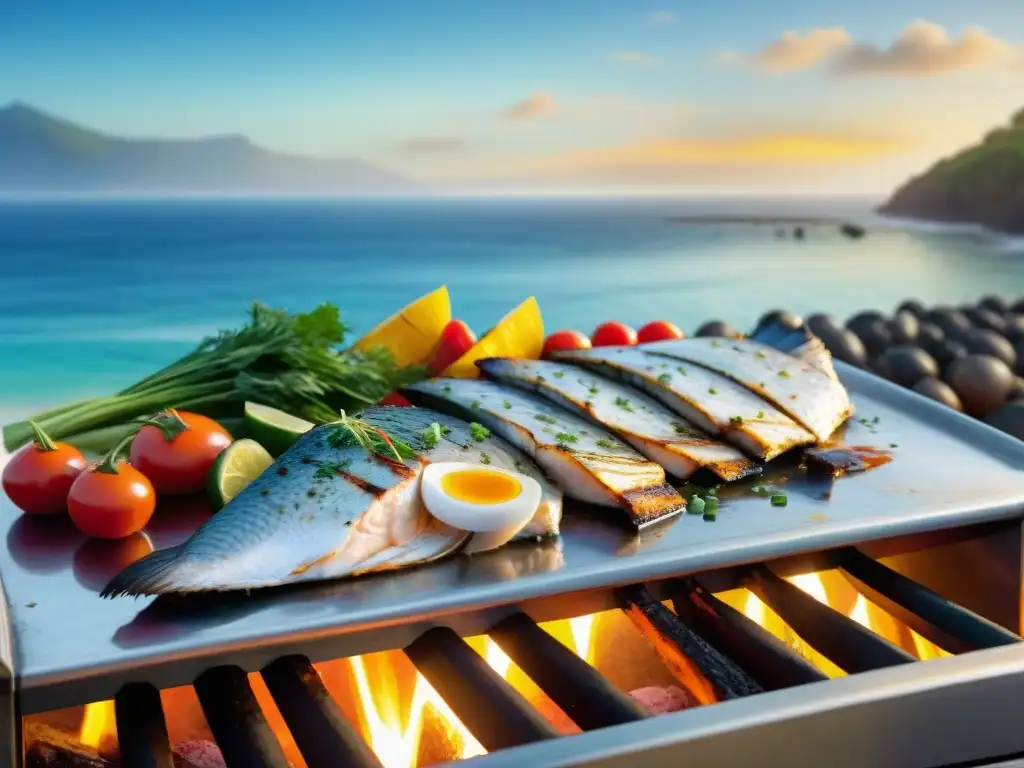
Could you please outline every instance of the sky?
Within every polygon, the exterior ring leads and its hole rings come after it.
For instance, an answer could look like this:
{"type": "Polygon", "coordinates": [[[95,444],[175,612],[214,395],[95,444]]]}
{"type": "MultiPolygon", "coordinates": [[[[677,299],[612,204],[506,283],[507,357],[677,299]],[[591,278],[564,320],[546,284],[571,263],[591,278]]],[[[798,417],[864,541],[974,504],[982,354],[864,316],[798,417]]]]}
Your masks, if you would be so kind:
{"type": "Polygon", "coordinates": [[[267,149],[304,155],[358,157],[438,189],[475,191],[756,192],[881,193],[980,136],[1024,106],[1024,4],[1015,0],[818,0],[691,0],[684,2],[621,0],[429,0],[334,1],[316,0],[177,0],[161,4],[128,0],[38,0],[0,3],[0,105],[15,99],[109,134],[169,138],[241,133],[267,149]]]}

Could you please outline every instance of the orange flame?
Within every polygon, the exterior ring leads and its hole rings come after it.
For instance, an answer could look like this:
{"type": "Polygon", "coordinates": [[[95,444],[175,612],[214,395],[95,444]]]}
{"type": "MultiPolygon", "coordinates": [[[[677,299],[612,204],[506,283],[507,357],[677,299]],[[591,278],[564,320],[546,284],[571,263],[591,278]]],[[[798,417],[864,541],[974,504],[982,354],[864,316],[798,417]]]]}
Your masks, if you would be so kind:
{"type": "Polygon", "coordinates": [[[104,744],[108,738],[114,737],[116,733],[116,723],[114,702],[111,700],[91,703],[86,706],[79,732],[79,741],[92,748],[98,748],[104,744]]]}

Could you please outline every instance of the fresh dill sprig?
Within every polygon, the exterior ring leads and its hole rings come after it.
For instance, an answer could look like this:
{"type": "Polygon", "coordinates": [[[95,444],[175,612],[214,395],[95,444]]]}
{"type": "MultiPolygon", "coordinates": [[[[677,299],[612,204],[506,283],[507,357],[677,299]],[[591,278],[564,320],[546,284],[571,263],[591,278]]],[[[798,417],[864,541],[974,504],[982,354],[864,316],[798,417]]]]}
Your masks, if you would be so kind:
{"type": "Polygon", "coordinates": [[[373,426],[357,418],[349,416],[342,410],[339,419],[330,423],[327,441],[333,447],[338,448],[359,446],[369,453],[402,461],[412,458],[415,454],[412,446],[397,438],[391,437],[383,430],[373,426]]]}

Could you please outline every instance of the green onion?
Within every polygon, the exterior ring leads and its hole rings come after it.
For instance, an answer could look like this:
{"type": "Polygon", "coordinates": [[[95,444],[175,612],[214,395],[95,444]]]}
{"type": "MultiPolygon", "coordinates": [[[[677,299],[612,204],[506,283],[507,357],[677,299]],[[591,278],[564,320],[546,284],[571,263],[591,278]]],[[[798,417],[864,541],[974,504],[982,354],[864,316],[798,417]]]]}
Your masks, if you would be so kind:
{"type": "Polygon", "coordinates": [[[473,439],[479,442],[484,440],[489,437],[491,433],[490,430],[481,424],[474,422],[470,423],[470,434],[473,439]]]}
{"type": "Polygon", "coordinates": [[[699,496],[694,496],[690,499],[688,511],[693,514],[702,514],[705,512],[706,504],[705,500],[699,496]]]}
{"type": "Polygon", "coordinates": [[[770,502],[772,506],[781,507],[785,507],[788,503],[788,498],[784,495],[778,494],[772,496],[770,502]]]}

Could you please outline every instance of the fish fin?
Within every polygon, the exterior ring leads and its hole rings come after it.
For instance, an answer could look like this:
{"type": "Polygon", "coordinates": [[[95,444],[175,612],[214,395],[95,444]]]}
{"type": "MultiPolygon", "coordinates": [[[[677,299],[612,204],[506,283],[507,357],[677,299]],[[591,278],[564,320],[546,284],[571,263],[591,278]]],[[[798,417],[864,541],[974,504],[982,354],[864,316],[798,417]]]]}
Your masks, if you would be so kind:
{"type": "Polygon", "coordinates": [[[176,591],[171,581],[179,562],[179,556],[184,548],[180,545],[155,551],[130,564],[119,573],[113,577],[100,594],[101,597],[138,596],[159,594],[176,591]]]}
{"type": "Polygon", "coordinates": [[[805,362],[819,370],[834,380],[839,380],[833,365],[831,354],[820,339],[803,323],[795,330],[774,320],[758,326],[749,338],[754,341],[777,349],[805,362]]]}

